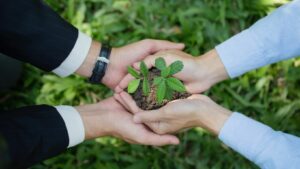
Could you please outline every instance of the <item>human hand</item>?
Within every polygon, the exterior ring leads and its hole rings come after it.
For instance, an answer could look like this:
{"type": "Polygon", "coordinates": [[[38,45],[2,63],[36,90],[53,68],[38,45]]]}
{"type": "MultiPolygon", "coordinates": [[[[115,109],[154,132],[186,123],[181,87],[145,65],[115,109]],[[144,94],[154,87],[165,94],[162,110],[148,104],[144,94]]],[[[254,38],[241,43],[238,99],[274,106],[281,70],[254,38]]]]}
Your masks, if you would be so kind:
{"type": "MultiPolygon", "coordinates": [[[[162,51],[154,54],[145,58],[144,61],[148,68],[155,67],[155,58],[161,57],[165,59],[167,66],[175,61],[179,60],[183,62],[184,66],[183,70],[173,76],[183,81],[185,85],[186,89],[188,93],[200,93],[207,90],[213,85],[218,82],[228,78],[228,76],[223,64],[220,59],[216,51],[213,50],[205,54],[200,57],[194,57],[188,54],[178,50],[165,50],[167,51],[162,51]]],[[[129,85],[127,84],[135,78],[130,75],[131,74],[127,74],[122,80],[119,85],[114,89],[118,93],[124,90],[129,85]]],[[[139,63],[134,63],[133,67],[139,71],[139,63]]]]}
{"type": "Polygon", "coordinates": [[[154,133],[148,129],[142,124],[138,124],[133,122],[133,118],[132,114],[126,111],[115,99],[111,97],[98,103],[94,104],[80,106],[76,107],[77,110],[80,114],[84,124],[85,130],[85,139],[90,139],[105,136],[112,136],[120,138],[130,143],[160,146],[170,144],[179,144],[179,141],[177,137],[170,135],[159,135],[154,133]]]}
{"type": "MultiPolygon", "coordinates": [[[[114,89],[117,85],[127,73],[127,66],[131,65],[136,62],[143,60],[147,56],[155,53],[161,50],[175,49],[180,50],[184,49],[184,44],[180,43],[175,43],[163,40],[157,40],[147,39],[143,40],[121,47],[112,49],[110,57],[110,62],[108,65],[105,75],[102,80],[102,83],[109,87],[109,88],[114,89]]],[[[92,45],[88,55],[86,59],[77,72],[79,74],[88,77],[90,77],[100,51],[101,45],[97,42],[93,41],[92,45]]]]}
{"type": "Polygon", "coordinates": [[[225,122],[229,117],[231,113],[230,111],[220,106],[213,101],[208,97],[204,95],[195,94],[186,99],[175,100],[170,102],[161,108],[156,110],[144,111],[138,108],[131,96],[125,92],[121,92],[120,94],[115,94],[115,98],[124,105],[126,106],[126,108],[133,112],[134,116],[134,122],[147,124],[148,127],[158,134],[173,133],[182,129],[186,128],[197,127],[201,127],[211,132],[216,135],[218,135],[225,122]]]}

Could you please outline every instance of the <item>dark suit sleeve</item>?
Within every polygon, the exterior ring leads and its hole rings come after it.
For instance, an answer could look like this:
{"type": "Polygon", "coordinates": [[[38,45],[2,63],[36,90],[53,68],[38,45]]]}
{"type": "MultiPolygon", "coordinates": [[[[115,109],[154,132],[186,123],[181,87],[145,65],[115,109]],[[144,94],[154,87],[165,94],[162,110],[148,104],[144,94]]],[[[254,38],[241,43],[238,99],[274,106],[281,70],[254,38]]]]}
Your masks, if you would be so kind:
{"type": "Polygon", "coordinates": [[[8,168],[15,169],[28,167],[34,164],[43,160],[54,156],[58,154],[67,148],[69,141],[67,130],[64,122],[62,118],[55,108],[50,106],[43,105],[37,106],[26,107],[10,111],[2,112],[0,114],[0,140],[2,137],[0,148],[3,158],[0,154],[1,159],[0,164],[8,164],[8,168]],[[3,151],[7,151],[3,155],[3,151]]]}
{"type": "Polygon", "coordinates": [[[0,52],[25,62],[28,62],[46,71],[50,71],[58,67],[68,56],[75,44],[78,36],[78,30],[74,27],[65,21],[57,14],[40,0],[0,0],[0,52]]]}

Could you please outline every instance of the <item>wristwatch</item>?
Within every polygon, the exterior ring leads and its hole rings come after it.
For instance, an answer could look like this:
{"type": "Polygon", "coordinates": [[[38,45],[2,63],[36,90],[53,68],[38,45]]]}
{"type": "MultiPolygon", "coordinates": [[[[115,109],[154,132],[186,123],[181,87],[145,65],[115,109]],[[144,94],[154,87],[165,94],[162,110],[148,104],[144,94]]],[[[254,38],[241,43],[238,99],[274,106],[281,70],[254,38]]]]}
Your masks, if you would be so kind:
{"type": "Polygon", "coordinates": [[[111,51],[111,47],[107,44],[102,44],[102,45],[99,56],[98,57],[95,66],[93,70],[92,75],[89,79],[89,82],[95,84],[99,84],[104,76],[107,68],[107,66],[109,63],[109,59],[111,51]]]}

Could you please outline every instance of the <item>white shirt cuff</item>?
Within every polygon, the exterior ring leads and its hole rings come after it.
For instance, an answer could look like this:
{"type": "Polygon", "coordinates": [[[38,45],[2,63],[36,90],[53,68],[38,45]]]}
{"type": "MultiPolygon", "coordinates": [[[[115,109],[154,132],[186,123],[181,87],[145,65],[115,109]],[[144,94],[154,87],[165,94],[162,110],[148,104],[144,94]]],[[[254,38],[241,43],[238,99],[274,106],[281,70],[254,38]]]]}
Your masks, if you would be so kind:
{"type": "Polygon", "coordinates": [[[81,66],[88,54],[90,47],[91,47],[92,39],[88,36],[81,32],[80,33],[79,31],[77,40],[72,50],[67,58],[62,62],[60,66],[53,70],[54,73],[62,77],[64,77],[68,76],[72,74],[81,66]]]}
{"type": "Polygon", "coordinates": [[[218,136],[220,140],[233,149],[243,155],[251,161],[255,161],[256,156],[263,150],[266,145],[272,141],[272,137],[268,137],[268,139],[264,136],[267,136],[274,131],[269,127],[265,125],[243,115],[239,113],[233,113],[229,119],[225,123],[218,136]]]}
{"type": "Polygon", "coordinates": [[[67,130],[69,139],[69,143],[68,148],[71,147],[72,147],[84,141],[85,135],[84,126],[83,122],[79,113],[74,107],[68,106],[55,106],[55,107],[63,119],[65,123],[67,130]]]}

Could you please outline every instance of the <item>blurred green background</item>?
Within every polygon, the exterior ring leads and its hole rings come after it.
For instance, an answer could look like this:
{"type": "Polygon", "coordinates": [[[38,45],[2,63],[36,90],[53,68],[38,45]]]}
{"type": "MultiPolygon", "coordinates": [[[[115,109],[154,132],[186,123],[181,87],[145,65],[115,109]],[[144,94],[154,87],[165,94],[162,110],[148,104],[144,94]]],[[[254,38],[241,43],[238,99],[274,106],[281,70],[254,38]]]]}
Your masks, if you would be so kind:
{"type": "MultiPolygon", "coordinates": [[[[110,41],[113,46],[119,46],[146,38],[166,39],[187,44],[185,51],[197,56],[212,48],[235,34],[248,27],[260,18],[266,15],[287,1],[276,0],[151,0],[45,0],[48,4],[64,18],[82,31],[101,41],[110,41]]],[[[68,149],[65,153],[36,165],[32,169],[116,169],[204,169],[208,168],[217,169],[241,169],[256,168],[256,166],[223,144],[215,137],[201,129],[193,129],[179,134],[182,143],[178,146],[153,147],[128,144],[118,139],[112,138],[102,138],[86,142],[74,148],[68,149]]],[[[293,59],[259,69],[251,72],[238,78],[226,81],[217,85],[205,93],[216,101],[234,111],[239,111],[276,129],[300,136],[300,118],[299,114],[300,106],[300,59],[293,59]]],[[[96,102],[113,94],[105,87],[100,85],[96,86],[86,83],[85,79],[75,76],[62,79],[50,73],[46,73],[29,65],[25,65],[25,69],[20,82],[17,86],[9,91],[1,93],[0,102],[1,107],[8,109],[27,105],[42,104],[57,105],[61,104],[74,105],[96,102]]]]}

